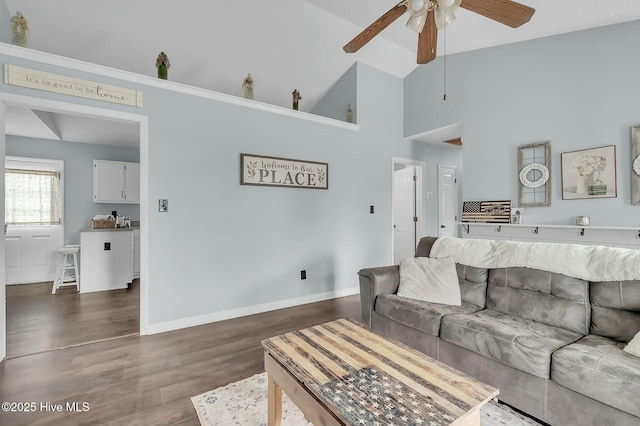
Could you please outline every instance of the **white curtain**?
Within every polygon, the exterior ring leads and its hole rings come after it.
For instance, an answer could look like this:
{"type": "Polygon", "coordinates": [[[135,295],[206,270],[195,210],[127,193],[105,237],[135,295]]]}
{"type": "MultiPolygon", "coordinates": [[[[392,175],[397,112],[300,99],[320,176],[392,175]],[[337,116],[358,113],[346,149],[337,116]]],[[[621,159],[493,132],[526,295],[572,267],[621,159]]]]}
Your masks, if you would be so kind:
{"type": "Polygon", "coordinates": [[[9,225],[51,225],[60,223],[60,213],[58,184],[59,178],[57,172],[48,171],[5,169],[5,223],[9,225]]]}

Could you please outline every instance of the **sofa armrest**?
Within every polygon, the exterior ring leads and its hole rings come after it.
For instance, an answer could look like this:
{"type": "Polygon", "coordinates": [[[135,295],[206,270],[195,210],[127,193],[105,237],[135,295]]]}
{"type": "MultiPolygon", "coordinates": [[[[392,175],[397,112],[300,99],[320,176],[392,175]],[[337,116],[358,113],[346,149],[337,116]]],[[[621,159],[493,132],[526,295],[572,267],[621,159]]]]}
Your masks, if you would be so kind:
{"type": "Polygon", "coordinates": [[[392,294],[396,293],[400,282],[399,267],[398,265],[363,269],[358,272],[360,284],[360,294],[362,314],[362,321],[369,326],[371,326],[371,314],[374,308],[375,301],[377,294],[392,294]]]}

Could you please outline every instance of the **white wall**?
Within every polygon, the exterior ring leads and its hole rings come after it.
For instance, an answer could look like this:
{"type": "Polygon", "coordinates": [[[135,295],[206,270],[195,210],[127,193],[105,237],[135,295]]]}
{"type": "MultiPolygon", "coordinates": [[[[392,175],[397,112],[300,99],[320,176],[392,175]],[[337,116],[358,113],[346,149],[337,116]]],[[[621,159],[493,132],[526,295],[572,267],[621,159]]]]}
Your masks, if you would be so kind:
{"type": "Polygon", "coordinates": [[[640,20],[627,23],[447,56],[447,101],[442,100],[442,58],[413,72],[405,80],[405,134],[414,134],[463,121],[464,161],[464,200],[490,200],[511,199],[515,206],[518,198],[517,163],[517,146],[550,140],[552,144],[552,207],[526,208],[525,223],[572,224],[576,215],[590,215],[592,225],[637,225],[640,208],[630,204],[630,127],[640,125],[637,102],[640,97],[640,57],[637,53],[637,42],[640,38],[640,20]],[[562,200],[560,153],[606,145],[616,145],[618,196],[614,199],[562,200]]]}

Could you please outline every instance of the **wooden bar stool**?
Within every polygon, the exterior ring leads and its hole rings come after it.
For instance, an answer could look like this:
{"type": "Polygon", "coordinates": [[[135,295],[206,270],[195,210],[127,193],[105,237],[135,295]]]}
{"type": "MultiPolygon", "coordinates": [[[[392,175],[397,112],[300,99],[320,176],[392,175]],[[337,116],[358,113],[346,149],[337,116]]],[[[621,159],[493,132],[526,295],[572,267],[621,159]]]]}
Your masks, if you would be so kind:
{"type": "Polygon", "coordinates": [[[55,280],[52,287],[52,294],[56,294],[58,288],[68,282],[75,282],[76,289],[80,293],[80,278],[78,264],[78,254],[80,250],[80,246],[76,245],[69,245],[57,250],[60,255],[60,260],[57,268],[55,280]],[[73,271],[73,276],[68,276],[67,271],[73,271]]]}

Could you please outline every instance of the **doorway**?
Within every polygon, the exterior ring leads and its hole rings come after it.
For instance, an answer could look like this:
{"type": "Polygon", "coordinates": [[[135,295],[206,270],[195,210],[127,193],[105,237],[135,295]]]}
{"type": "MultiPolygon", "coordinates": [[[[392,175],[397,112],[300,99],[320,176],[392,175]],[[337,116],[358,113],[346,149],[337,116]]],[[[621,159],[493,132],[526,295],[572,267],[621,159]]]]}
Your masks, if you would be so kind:
{"type": "Polygon", "coordinates": [[[413,160],[398,158],[393,158],[392,165],[392,258],[393,264],[399,264],[401,258],[414,257],[418,238],[422,233],[423,215],[422,196],[422,180],[424,163],[413,160]]]}
{"type": "MultiPolygon", "coordinates": [[[[0,93],[0,126],[3,130],[0,134],[0,149],[4,163],[6,148],[7,122],[7,108],[16,108],[31,109],[50,114],[64,114],[85,119],[100,120],[106,123],[127,123],[135,125],[137,130],[139,146],[140,178],[140,189],[141,193],[139,210],[141,231],[140,236],[140,277],[137,290],[139,294],[137,301],[137,334],[147,334],[148,316],[147,263],[146,259],[147,249],[147,237],[148,209],[146,198],[148,191],[148,118],[141,115],[44,99],[23,96],[4,93],[0,93]]],[[[3,302],[0,306],[0,360],[7,356],[7,304],[3,302]]],[[[4,239],[0,243],[0,274],[3,280],[0,286],[0,299],[5,301],[8,296],[6,285],[7,266],[5,262],[6,250],[6,243],[4,239]]],[[[4,173],[0,179],[0,198],[4,201],[5,196],[4,173]]],[[[96,340],[89,335],[84,343],[96,340]]],[[[0,212],[3,221],[5,220],[3,207],[0,212]]],[[[79,298],[86,295],[73,294],[74,297],[79,298]]],[[[41,335],[40,338],[48,338],[41,335]]]]}

